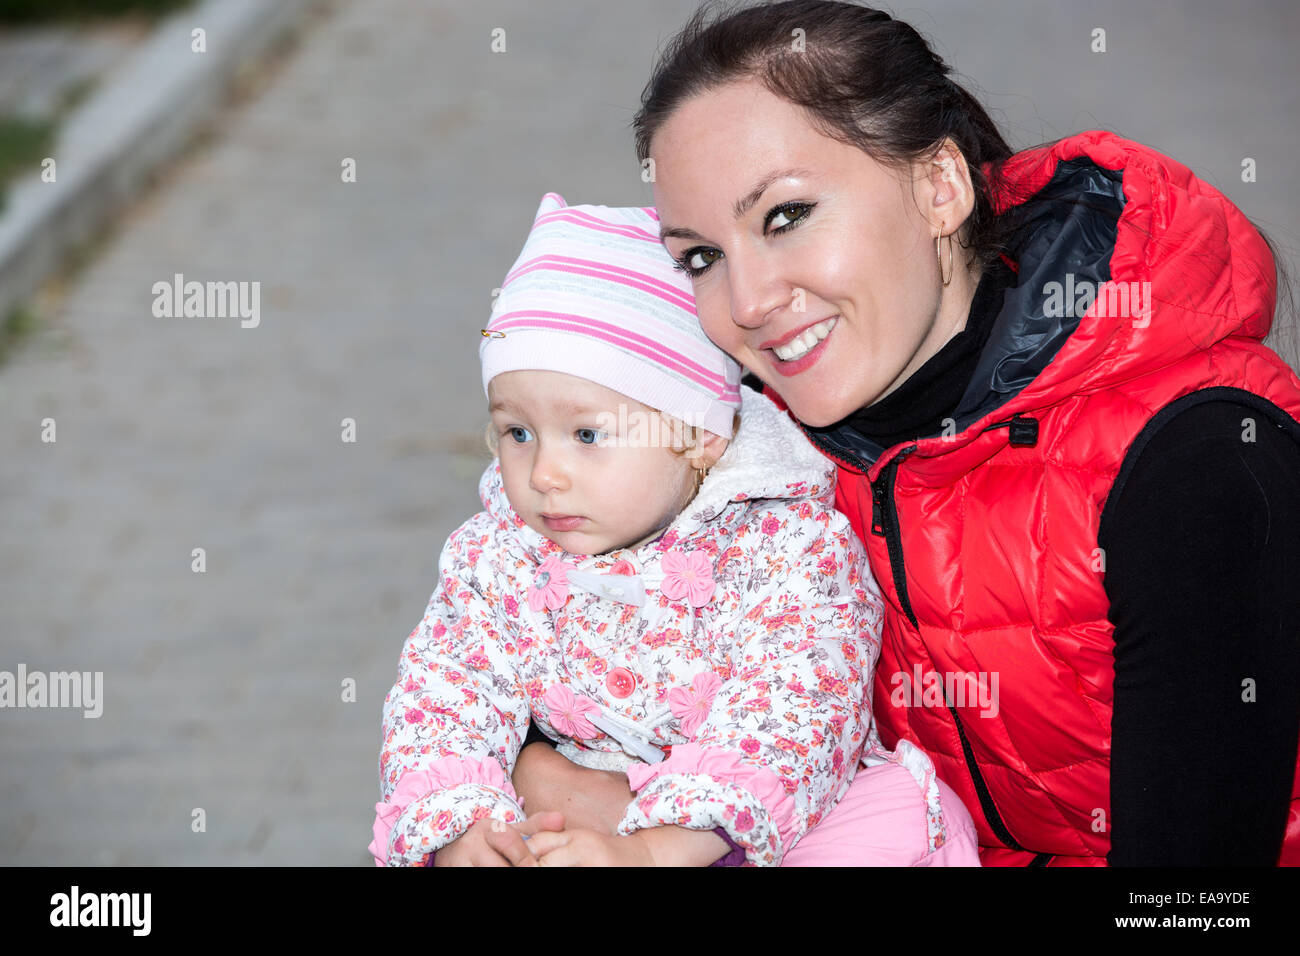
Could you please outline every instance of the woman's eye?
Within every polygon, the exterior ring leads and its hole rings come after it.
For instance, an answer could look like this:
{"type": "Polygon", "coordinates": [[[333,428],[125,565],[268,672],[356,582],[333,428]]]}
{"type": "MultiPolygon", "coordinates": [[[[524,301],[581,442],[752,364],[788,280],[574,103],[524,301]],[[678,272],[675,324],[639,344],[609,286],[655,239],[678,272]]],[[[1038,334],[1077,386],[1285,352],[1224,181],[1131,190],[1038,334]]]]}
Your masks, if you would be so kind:
{"type": "Polygon", "coordinates": [[[704,249],[692,251],[687,260],[687,264],[693,269],[702,271],[715,262],[721,254],[718,250],[704,249]]]}
{"type": "Polygon", "coordinates": [[[795,224],[807,216],[812,207],[810,203],[789,203],[774,210],[768,220],[768,225],[776,227],[773,231],[779,232],[795,224]]]}
{"type": "Polygon", "coordinates": [[[701,275],[722,255],[719,250],[700,247],[691,249],[675,261],[675,268],[685,273],[693,279],[701,275]]]}
{"type": "Polygon", "coordinates": [[[606,434],[595,428],[579,428],[575,434],[579,441],[585,444],[598,444],[605,436],[606,434]]]}
{"type": "Polygon", "coordinates": [[[507,434],[518,443],[523,443],[529,440],[531,435],[527,429],[521,426],[513,426],[507,429],[507,434]]]}

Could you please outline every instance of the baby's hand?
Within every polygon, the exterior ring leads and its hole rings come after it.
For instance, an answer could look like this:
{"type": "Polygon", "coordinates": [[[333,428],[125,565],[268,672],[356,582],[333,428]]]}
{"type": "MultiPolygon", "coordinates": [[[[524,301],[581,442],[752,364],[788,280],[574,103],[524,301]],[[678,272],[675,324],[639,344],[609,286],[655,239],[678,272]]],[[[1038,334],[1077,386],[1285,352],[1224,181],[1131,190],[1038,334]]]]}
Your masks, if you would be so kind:
{"type": "Polygon", "coordinates": [[[655,862],[646,843],[637,836],[610,835],[596,830],[579,828],[539,834],[531,839],[529,848],[541,866],[654,866],[655,862]]]}
{"type": "Polygon", "coordinates": [[[538,862],[524,838],[547,830],[562,831],[564,824],[563,814],[556,812],[537,813],[514,826],[489,818],[477,821],[460,837],[438,850],[434,862],[435,867],[448,866],[537,866],[538,862]]]}

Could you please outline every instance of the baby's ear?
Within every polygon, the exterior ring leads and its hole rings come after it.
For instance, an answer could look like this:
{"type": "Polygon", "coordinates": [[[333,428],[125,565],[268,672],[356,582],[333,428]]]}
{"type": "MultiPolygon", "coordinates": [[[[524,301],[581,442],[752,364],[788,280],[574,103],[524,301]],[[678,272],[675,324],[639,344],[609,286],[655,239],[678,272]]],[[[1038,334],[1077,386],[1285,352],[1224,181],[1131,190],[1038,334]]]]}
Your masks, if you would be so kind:
{"type": "Polygon", "coordinates": [[[725,438],[705,429],[701,428],[698,431],[698,446],[703,464],[709,468],[713,467],[723,455],[729,445],[729,439],[725,438]]]}

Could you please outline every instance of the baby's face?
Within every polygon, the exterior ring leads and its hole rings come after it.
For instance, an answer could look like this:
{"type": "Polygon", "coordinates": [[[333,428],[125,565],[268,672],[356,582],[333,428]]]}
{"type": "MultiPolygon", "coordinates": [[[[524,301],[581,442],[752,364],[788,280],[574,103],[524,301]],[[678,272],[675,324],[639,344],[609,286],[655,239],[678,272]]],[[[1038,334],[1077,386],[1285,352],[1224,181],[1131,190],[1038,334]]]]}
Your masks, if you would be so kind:
{"type": "Polygon", "coordinates": [[[489,383],[489,400],[505,491],[513,509],[528,525],[572,554],[601,554],[638,545],[659,535],[681,511],[692,493],[696,482],[689,459],[672,451],[672,428],[657,412],[619,393],[589,381],[560,372],[530,370],[501,373],[489,383]]]}

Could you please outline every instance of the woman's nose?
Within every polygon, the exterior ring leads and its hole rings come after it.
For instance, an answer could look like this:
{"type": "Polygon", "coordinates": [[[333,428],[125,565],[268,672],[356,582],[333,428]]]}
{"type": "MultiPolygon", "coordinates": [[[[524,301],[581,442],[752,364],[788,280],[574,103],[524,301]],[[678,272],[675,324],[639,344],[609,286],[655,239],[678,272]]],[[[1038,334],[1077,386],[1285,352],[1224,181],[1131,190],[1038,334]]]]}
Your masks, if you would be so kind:
{"type": "Polygon", "coordinates": [[[732,319],[736,325],[749,329],[761,328],[773,313],[783,307],[790,305],[791,297],[788,288],[782,289],[770,265],[758,256],[746,256],[733,253],[728,260],[728,278],[730,285],[730,302],[732,319]]]}

